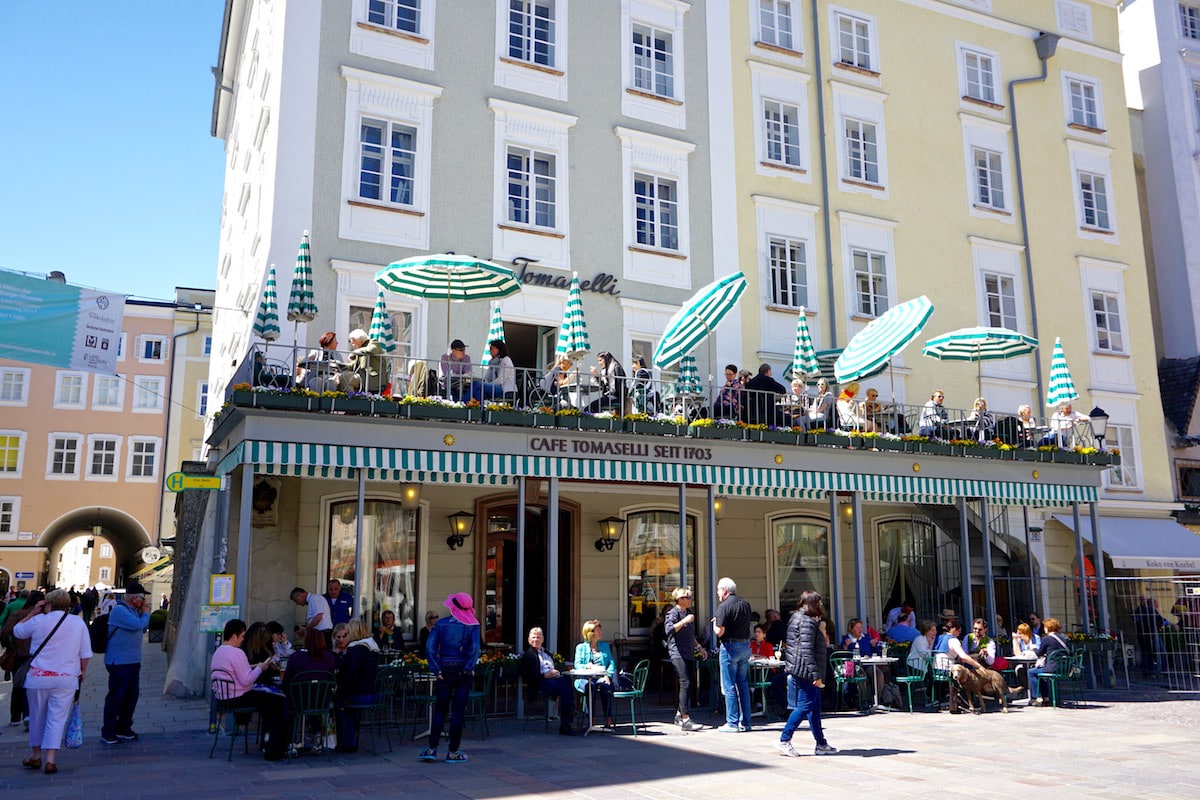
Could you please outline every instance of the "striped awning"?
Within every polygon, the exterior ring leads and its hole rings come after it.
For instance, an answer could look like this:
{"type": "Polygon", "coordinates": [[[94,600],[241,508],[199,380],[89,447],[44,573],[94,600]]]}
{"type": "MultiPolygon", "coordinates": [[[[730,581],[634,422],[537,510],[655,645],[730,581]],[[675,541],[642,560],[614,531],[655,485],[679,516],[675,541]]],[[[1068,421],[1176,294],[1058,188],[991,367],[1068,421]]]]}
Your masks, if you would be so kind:
{"type": "Polygon", "coordinates": [[[517,477],[629,483],[712,485],[723,495],[821,500],[830,491],[861,493],[869,501],[948,504],[962,497],[982,497],[996,504],[1058,506],[1096,501],[1097,493],[1095,486],[895,475],[867,474],[766,467],[753,467],[577,457],[425,450],[250,440],[238,444],[219,464],[217,474],[227,474],[241,464],[252,465],[258,473],[348,480],[365,468],[368,480],[483,485],[511,485],[517,477]]]}

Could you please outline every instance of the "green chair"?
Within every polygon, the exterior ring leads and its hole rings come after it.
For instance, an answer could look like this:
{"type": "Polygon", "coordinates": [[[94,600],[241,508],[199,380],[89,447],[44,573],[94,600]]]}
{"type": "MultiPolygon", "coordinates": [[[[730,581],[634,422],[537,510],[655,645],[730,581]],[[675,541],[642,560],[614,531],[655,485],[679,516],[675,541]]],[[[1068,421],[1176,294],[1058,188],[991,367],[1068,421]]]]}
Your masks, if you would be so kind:
{"type": "Polygon", "coordinates": [[[927,688],[927,682],[931,668],[931,657],[925,656],[914,662],[906,660],[907,673],[896,678],[897,683],[903,685],[906,690],[909,712],[913,714],[913,700],[912,693],[914,685],[927,688]]]}
{"type": "Polygon", "coordinates": [[[724,716],[724,705],[722,683],[718,656],[712,655],[700,662],[704,671],[707,678],[712,704],[711,713],[724,716]]]}
{"type": "MultiPolygon", "coordinates": [[[[612,693],[614,701],[625,699],[630,700],[631,720],[634,735],[637,736],[638,730],[636,716],[637,705],[642,703],[649,670],[649,660],[643,659],[635,666],[633,674],[633,688],[624,690],[617,690],[612,693]]],[[[644,705],[643,706],[643,718],[645,718],[644,705]]]]}
{"type": "Polygon", "coordinates": [[[929,705],[932,709],[938,705],[936,698],[938,685],[943,683],[946,688],[947,704],[948,701],[951,683],[951,669],[954,663],[947,653],[934,653],[930,660],[930,667],[932,691],[929,705]]]}
{"type": "Polygon", "coordinates": [[[243,733],[244,753],[248,755],[248,745],[249,727],[256,710],[252,707],[239,706],[235,697],[236,685],[231,674],[224,670],[217,669],[212,672],[211,687],[216,716],[216,726],[209,758],[213,757],[217,742],[224,727],[222,723],[225,715],[229,714],[234,724],[233,729],[230,733],[230,745],[227,760],[232,761],[232,754],[239,730],[243,733]]]}
{"type": "Polygon", "coordinates": [[[379,670],[376,676],[372,701],[360,704],[346,703],[344,708],[357,712],[360,722],[360,735],[362,727],[361,723],[364,719],[371,736],[371,752],[377,755],[376,742],[376,729],[382,726],[390,753],[393,749],[387,727],[389,710],[400,679],[400,671],[392,667],[384,667],[379,670]]]}
{"type": "Polygon", "coordinates": [[[772,675],[771,668],[764,666],[752,664],[750,668],[750,678],[749,685],[752,697],[755,690],[759,690],[761,694],[764,719],[769,722],[771,718],[770,695],[772,684],[772,675]]]}
{"type": "Polygon", "coordinates": [[[1083,670],[1083,654],[1071,654],[1063,650],[1058,650],[1052,652],[1047,658],[1047,670],[1039,675],[1039,681],[1046,681],[1050,683],[1051,699],[1051,706],[1060,707],[1059,696],[1059,686],[1063,688],[1063,704],[1065,705],[1067,693],[1076,690],[1076,698],[1082,698],[1083,670]]]}
{"type": "MultiPolygon", "coordinates": [[[[308,721],[313,720],[319,723],[321,732],[328,730],[333,699],[337,683],[328,677],[328,673],[312,671],[298,674],[290,682],[287,694],[293,720],[292,742],[301,740],[308,721]]],[[[324,747],[327,759],[331,757],[333,748],[324,747]]],[[[288,759],[290,760],[292,748],[288,747],[288,759]]]]}
{"type": "Polygon", "coordinates": [[[415,667],[406,669],[402,673],[402,684],[401,721],[412,725],[412,740],[415,741],[420,734],[418,726],[424,723],[427,729],[432,719],[432,710],[436,702],[435,682],[426,668],[415,667]]]}
{"type": "Polygon", "coordinates": [[[836,711],[842,711],[844,695],[853,688],[856,695],[856,704],[859,711],[863,711],[862,689],[865,685],[867,679],[863,670],[853,659],[852,654],[848,651],[834,651],[829,658],[835,679],[837,698],[836,711]]]}
{"type": "Polygon", "coordinates": [[[490,733],[487,722],[486,705],[492,697],[497,670],[494,665],[477,665],[472,689],[469,693],[466,709],[466,716],[467,722],[476,718],[480,721],[482,736],[485,739],[489,738],[490,733]]]}

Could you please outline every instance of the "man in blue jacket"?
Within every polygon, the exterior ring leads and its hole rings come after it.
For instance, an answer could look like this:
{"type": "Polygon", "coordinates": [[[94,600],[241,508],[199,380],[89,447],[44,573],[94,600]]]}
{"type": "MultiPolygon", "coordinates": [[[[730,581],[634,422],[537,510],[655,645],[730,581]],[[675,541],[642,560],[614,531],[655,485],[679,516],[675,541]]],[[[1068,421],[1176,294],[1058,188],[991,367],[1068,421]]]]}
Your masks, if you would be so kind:
{"type": "Polygon", "coordinates": [[[135,741],[139,736],[132,730],[132,719],[139,698],[142,636],[148,627],[150,614],[146,602],[146,591],[138,582],[130,582],[125,588],[125,595],[118,600],[109,615],[105,664],[109,675],[108,690],[105,700],[101,740],[104,745],[114,745],[126,741],[135,741]]]}

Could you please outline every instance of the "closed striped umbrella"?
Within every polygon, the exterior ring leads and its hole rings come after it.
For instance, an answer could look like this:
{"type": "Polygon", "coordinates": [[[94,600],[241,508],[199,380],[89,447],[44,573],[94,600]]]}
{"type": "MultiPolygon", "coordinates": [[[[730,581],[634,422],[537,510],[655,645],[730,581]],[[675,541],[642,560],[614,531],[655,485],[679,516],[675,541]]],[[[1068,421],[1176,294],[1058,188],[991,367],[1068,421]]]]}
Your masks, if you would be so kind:
{"type": "Polygon", "coordinates": [[[578,274],[574,272],[568,295],[558,336],[555,353],[556,361],[564,357],[575,359],[590,351],[590,343],[582,304],[580,283],[578,279],[578,274]]]}
{"type": "Polygon", "coordinates": [[[800,307],[798,316],[795,347],[791,371],[793,375],[811,375],[817,372],[819,368],[817,357],[808,326],[805,307],[800,307]]]}
{"type": "Polygon", "coordinates": [[[686,355],[679,360],[679,370],[675,385],[675,393],[699,393],[702,389],[697,361],[693,355],[686,355]]]}
{"type": "Polygon", "coordinates": [[[504,327],[500,308],[498,304],[493,304],[490,324],[486,340],[482,349],[481,365],[486,367],[490,362],[490,350],[487,345],[494,340],[499,340],[504,341],[504,327]]]}
{"type": "Polygon", "coordinates": [[[977,372],[978,394],[982,395],[981,365],[983,361],[1002,360],[1028,354],[1038,347],[1038,339],[1006,328],[981,326],[956,330],[928,340],[922,351],[923,355],[946,361],[972,361],[978,364],[977,372]]]}
{"type": "Polygon", "coordinates": [[[1063,403],[1073,401],[1079,397],[1070,372],[1061,343],[1061,338],[1056,338],[1053,350],[1050,367],[1050,378],[1046,400],[1046,406],[1055,408],[1063,403]]]}
{"type": "Polygon", "coordinates": [[[368,333],[370,339],[378,342],[384,352],[390,354],[395,352],[397,348],[390,314],[387,309],[385,298],[383,291],[379,290],[374,308],[368,333]]]}
{"type": "Polygon", "coordinates": [[[307,230],[303,232],[294,270],[286,317],[289,321],[306,323],[312,321],[318,314],[313,287],[309,235],[307,230]]]}
{"type": "Polygon", "coordinates": [[[450,253],[443,253],[416,257],[394,262],[376,274],[376,282],[385,289],[404,295],[428,299],[445,299],[447,304],[447,343],[451,340],[450,302],[503,298],[519,292],[522,287],[517,276],[510,268],[482,259],[450,253]]]}
{"type": "Polygon", "coordinates": [[[845,383],[877,373],[881,368],[889,365],[892,358],[911,342],[921,331],[935,308],[926,296],[922,296],[891,308],[875,319],[850,340],[835,364],[835,376],[838,383],[845,383]]]}
{"type": "Polygon", "coordinates": [[[741,271],[722,278],[704,287],[685,302],[669,321],[655,351],[653,362],[663,368],[672,366],[706,339],[723,319],[736,305],[747,286],[746,278],[741,271]]]}
{"type": "Polygon", "coordinates": [[[268,272],[265,286],[257,312],[253,328],[254,335],[258,336],[266,342],[276,341],[280,337],[275,266],[271,265],[268,272]]]}

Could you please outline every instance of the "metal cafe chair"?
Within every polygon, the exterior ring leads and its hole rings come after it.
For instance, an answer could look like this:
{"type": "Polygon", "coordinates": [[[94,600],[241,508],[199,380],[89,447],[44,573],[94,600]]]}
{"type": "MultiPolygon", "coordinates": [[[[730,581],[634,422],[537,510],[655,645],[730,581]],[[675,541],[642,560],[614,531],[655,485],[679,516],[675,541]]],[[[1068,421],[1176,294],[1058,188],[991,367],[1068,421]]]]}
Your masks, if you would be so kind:
{"type": "MultiPolygon", "coordinates": [[[[288,692],[288,698],[294,719],[292,735],[292,742],[300,740],[309,719],[317,721],[323,734],[329,727],[330,711],[336,686],[335,682],[327,677],[329,673],[312,671],[300,673],[291,680],[288,692]]],[[[331,758],[332,748],[324,747],[326,757],[331,758]]],[[[288,760],[290,761],[292,748],[288,747],[288,760]]]]}
{"type": "Polygon", "coordinates": [[[215,702],[216,726],[209,758],[212,758],[223,727],[224,715],[229,714],[234,722],[234,727],[230,735],[230,743],[227,761],[232,761],[232,754],[239,731],[243,734],[244,753],[248,754],[248,741],[250,724],[257,709],[239,705],[235,696],[236,684],[231,673],[221,669],[215,669],[212,674],[211,683],[212,696],[215,702]]]}

